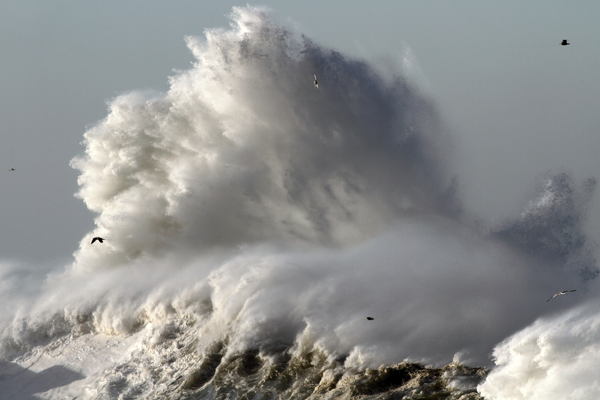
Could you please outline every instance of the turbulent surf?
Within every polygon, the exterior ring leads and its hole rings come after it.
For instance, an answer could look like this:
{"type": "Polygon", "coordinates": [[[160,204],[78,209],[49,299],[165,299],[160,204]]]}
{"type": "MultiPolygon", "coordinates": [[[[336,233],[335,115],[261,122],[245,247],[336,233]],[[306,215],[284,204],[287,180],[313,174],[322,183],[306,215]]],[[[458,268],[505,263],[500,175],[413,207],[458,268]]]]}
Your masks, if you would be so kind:
{"type": "MultiPolygon", "coordinates": [[[[595,185],[593,178],[579,185],[566,173],[545,176],[538,195],[520,215],[484,229],[461,205],[459,180],[447,172],[449,134],[431,101],[399,70],[391,72],[325,47],[289,27],[264,8],[234,8],[230,29],[208,29],[204,38],[185,38],[195,58],[194,66],[171,77],[168,93],[130,92],[110,101],[108,115],[84,133],[85,153],[71,162],[80,173],[78,195],[96,215],[94,231],[83,237],[72,265],[47,272],[12,265],[1,265],[2,295],[0,389],[14,398],[160,399],[224,398],[418,398],[477,399],[495,345],[545,314],[547,295],[565,287],[584,288],[598,276],[593,244],[584,233],[585,209],[595,185]],[[105,242],[90,244],[92,237],[103,237],[105,242]]],[[[583,302],[584,289],[553,305],[555,311],[583,302]]]]}

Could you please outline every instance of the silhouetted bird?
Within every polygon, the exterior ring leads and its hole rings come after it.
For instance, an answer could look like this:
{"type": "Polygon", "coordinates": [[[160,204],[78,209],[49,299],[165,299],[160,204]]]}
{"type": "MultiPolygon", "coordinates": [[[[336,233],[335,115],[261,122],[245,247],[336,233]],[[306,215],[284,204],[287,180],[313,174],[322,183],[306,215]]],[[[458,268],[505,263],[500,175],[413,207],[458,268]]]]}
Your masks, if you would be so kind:
{"type": "Polygon", "coordinates": [[[365,317],[367,318],[365,319],[371,321],[375,319],[372,317],[365,317]]]}
{"type": "Polygon", "coordinates": [[[315,73],[314,76],[314,84],[317,89],[318,89],[318,83],[317,78],[315,73]]]}
{"type": "Polygon", "coordinates": [[[575,292],[577,290],[565,290],[560,292],[559,292],[555,294],[549,299],[548,298],[547,302],[554,298],[555,297],[566,294],[567,293],[571,292],[575,292]]]}
{"type": "Polygon", "coordinates": [[[9,171],[15,171],[15,169],[13,168],[9,168],[9,171]]]}
{"type": "Polygon", "coordinates": [[[94,237],[92,240],[91,244],[92,244],[96,241],[100,241],[98,242],[103,243],[104,240],[106,240],[100,237],[94,237]]]}
{"type": "Polygon", "coordinates": [[[569,45],[571,44],[569,43],[568,42],[565,38],[565,40],[562,40],[562,42],[560,44],[564,46],[569,45]]]}

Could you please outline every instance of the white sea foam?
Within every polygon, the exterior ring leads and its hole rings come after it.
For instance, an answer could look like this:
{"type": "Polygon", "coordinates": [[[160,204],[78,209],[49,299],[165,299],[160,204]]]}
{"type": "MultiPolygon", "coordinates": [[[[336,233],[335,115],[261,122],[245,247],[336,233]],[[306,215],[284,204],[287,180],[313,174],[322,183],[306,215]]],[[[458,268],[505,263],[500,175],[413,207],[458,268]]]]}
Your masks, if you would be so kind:
{"type": "Polygon", "coordinates": [[[494,350],[494,358],[497,365],[479,389],[486,399],[495,400],[515,400],[519,399],[538,400],[547,400],[560,399],[579,400],[600,398],[600,379],[598,372],[600,365],[600,314],[598,310],[599,303],[595,301],[555,317],[541,319],[508,339],[494,350]]]}

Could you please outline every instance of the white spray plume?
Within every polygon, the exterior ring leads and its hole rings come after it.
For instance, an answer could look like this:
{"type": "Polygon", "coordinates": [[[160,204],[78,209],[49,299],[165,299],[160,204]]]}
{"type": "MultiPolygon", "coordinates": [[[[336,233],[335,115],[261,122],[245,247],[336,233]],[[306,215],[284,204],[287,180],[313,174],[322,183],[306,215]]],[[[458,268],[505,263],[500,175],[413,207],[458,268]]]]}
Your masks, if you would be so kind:
{"type": "Polygon", "coordinates": [[[122,264],[146,254],[154,256],[174,248],[198,250],[275,240],[330,245],[344,245],[358,242],[385,230],[392,221],[409,212],[441,212],[444,189],[436,146],[443,141],[434,108],[399,76],[389,85],[367,64],[320,47],[274,23],[263,9],[234,9],[235,26],[231,31],[207,30],[206,41],[188,37],[188,45],[198,60],[193,69],[171,78],[171,88],[165,96],[151,97],[138,92],[122,96],[111,102],[109,117],[86,133],[86,157],[74,160],[73,166],[81,171],[79,195],[91,209],[98,212],[96,235],[108,238],[104,248],[89,248],[86,237],[77,256],[77,267],[99,268],[122,264]],[[315,73],[321,83],[318,92],[311,82],[315,73]]]}

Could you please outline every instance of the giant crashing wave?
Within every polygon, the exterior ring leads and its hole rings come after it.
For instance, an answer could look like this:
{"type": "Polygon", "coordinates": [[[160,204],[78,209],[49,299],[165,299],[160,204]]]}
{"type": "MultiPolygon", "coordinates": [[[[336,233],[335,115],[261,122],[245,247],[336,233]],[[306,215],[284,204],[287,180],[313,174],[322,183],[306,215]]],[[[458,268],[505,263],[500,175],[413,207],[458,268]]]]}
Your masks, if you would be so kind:
{"type": "MultiPolygon", "coordinates": [[[[105,335],[133,346],[119,362],[97,362],[102,367],[86,378],[87,398],[215,398],[233,392],[306,397],[360,395],[396,389],[416,377],[437,376],[431,382],[442,390],[457,390],[464,368],[457,364],[434,373],[413,362],[442,365],[452,360],[487,366],[493,346],[544,313],[547,294],[567,286],[585,287],[599,272],[583,227],[585,206],[596,182],[589,180],[578,190],[567,173],[546,177],[537,197],[520,216],[483,232],[461,208],[456,181],[446,174],[447,133],[432,103],[398,71],[385,74],[372,65],[319,45],[281,24],[266,9],[234,8],[230,30],[206,30],[206,39],[186,38],[196,61],[192,68],[172,76],[167,94],[129,93],[111,101],[108,116],[85,133],[85,155],[71,162],[81,173],[79,197],[96,213],[96,229],[82,240],[74,262],[66,271],[50,273],[34,285],[25,283],[31,276],[4,269],[3,284],[14,288],[2,317],[0,354],[5,361],[24,360],[48,349],[92,348],[90,336],[105,335]],[[104,244],[89,245],[92,236],[106,237],[104,244]],[[313,73],[319,78],[318,90],[312,83],[313,73]]],[[[554,309],[571,306],[582,298],[574,296],[554,309]]],[[[423,395],[410,386],[403,394],[423,395]]]]}

